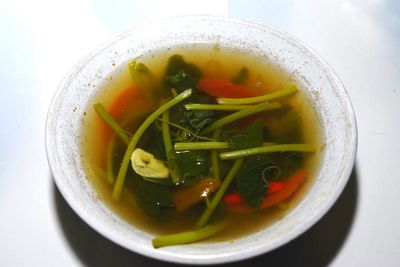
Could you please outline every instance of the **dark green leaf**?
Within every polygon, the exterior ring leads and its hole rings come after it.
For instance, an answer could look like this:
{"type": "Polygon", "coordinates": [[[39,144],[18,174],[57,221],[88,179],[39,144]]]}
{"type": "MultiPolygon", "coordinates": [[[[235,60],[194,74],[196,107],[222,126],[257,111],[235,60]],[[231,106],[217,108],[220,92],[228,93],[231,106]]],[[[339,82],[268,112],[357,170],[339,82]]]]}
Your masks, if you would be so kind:
{"type": "Polygon", "coordinates": [[[251,124],[245,128],[240,130],[233,134],[223,134],[224,139],[228,142],[231,148],[236,150],[245,149],[249,148],[262,146],[263,138],[263,127],[262,122],[259,118],[251,124]]]}
{"type": "Polygon", "coordinates": [[[268,156],[262,155],[247,158],[239,170],[236,176],[236,181],[239,192],[244,201],[250,206],[255,209],[259,207],[268,188],[268,181],[264,179],[262,174],[264,169],[270,166],[275,166],[268,156]]]}
{"type": "Polygon", "coordinates": [[[295,153],[290,153],[286,158],[285,162],[284,163],[284,172],[283,177],[285,177],[293,173],[302,167],[304,163],[304,158],[303,154],[293,152],[295,153]]]}
{"type": "Polygon", "coordinates": [[[237,75],[233,80],[232,78],[232,82],[236,84],[241,84],[245,83],[248,78],[249,73],[247,68],[246,67],[242,67],[237,75]]]}
{"type": "Polygon", "coordinates": [[[278,143],[297,143],[301,142],[302,138],[301,133],[301,118],[299,112],[295,111],[292,107],[288,106],[270,113],[275,118],[269,124],[269,135],[272,141],[278,143]]]}
{"type": "Polygon", "coordinates": [[[178,93],[189,88],[194,88],[201,77],[201,72],[199,68],[195,65],[190,63],[185,62],[185,61],[181,55],[172,55],[169,60],[166,69],[164,81],[168,87],[177,89],[178,93]]]}
{"type": "Polygon", "coordinates": [[[189,151],[171,151],[170,154],[168,164],[171,171],[175,173],[176,177],[178,177],[181,184],[188,185],[192,184],[207,174],[209,167],[209,158],[206,151],[189,151]]]}
{"type": "Polygon", "coordinates": [[[182,105],[177,105],[174,110],[174,112],[171,112],[171,116],[170,120],[175,123],[195,133],[199,133],[203,129],[214,121],[214,115],[215,115],[214,111],[192,110],[188,110],[182,105]]]}
{"type": "Polygon", "coordinates": [[[170,189],[168,186],[147,181],[142,177],[138,175],[129,167],[127,176],[126,185],[127,188],[133,191],[140,206],[149,217],[158,221],[162,221],[167,213],[167,211],[173,208],[172,194],[170,189]]]}

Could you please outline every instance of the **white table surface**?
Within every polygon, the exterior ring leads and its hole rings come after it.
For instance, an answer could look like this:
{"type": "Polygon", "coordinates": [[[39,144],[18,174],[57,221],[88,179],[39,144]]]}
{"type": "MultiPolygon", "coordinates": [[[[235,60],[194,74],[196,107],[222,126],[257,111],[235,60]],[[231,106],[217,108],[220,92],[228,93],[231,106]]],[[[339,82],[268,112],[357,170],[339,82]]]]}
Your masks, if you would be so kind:
{"type": "Polygon", "coordinates": [[[59,82],[75,61],[114,35],[127,29],[159,18],[185,14],[214,14],[231,16],[265,24],[285,31],[295,36],[314,49],[334,68],[347,88],[356,112],[359,132],[359,148],[355,167],[349,182],[339,200],[324,218],[299,238],[272,252],[232,266],[400,266],[400,53],[400,0],[383,0],[289,1],[285,0],[265,1],[220,0],[184,1],[173,0],[165,1],[148,0],[144,1],[71,0],[62,2],[47,0],[24,1],[0,0],[0,260],[0,266],[174,266],[144,257],[121,248],[96,233],[73,212],[57,190],[48,167],[45,152],[44,131],[47,108],[59,82]]]}

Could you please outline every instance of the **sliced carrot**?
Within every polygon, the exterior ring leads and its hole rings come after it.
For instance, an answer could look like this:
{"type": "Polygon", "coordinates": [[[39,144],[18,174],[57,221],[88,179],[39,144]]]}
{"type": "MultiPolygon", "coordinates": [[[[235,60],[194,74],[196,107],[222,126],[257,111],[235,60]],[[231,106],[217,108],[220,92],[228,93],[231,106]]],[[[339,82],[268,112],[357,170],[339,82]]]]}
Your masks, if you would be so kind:
{"type": "Polygon", "coordinates": [[[188,188],[174,190],[172,194],[172,198],[177,211],[182,211],[199,202],[205,198],[211,193],[217,189],[220,185],[219,179],[213,178],[205,178],[193,186],[188,188]]]}
{"type": "MultiPolygon", "coordinates": [[[[123,119],[130,116],[130,114],[135,114],[135,109],[147,111],[151,110],[152,103],[150,102],[148,98],[143,91],[136,86],[130,86],[120,92],[110,105],[107,105],[106,109],[110,114],[118,123],[122,123],[123,119]]],[[[98,154],[103,156],[99,159],[100,165],[104,165],[106,161],[105,157],[107,148],[109,143],[111,139],[114,134],[114,131],[107,123],[100,119],[99,121],[100,125],[99,140],[102,149],[98,154]]]]}
{"type": "Polygon", "coordinates": [[[279,203],[291,196],[300,186],[305,180],[305,179],[307,175],[306,171],[302,170],[299,170],[289,177],[284,188],[280,191],[265,198],[261,204],[261,210],[279,203]]]}
{"type": "MultiPolygon", "coordinates": [[[[285,185],[280,191],[273,193],[267,195],[262,202],[259,209],[264,209],[278,204],[286,199],[292,195],[300,186],[304,182],[307,175],[306,171],[302,170],[299,170],[288,178],[285,185]]],[[[237,203],[239,204],[228,205],[226,206],[229,211],[233,213],[249,213],[254,212],[252,208],[243,203],[237,203]]]]}
{"type": "MultiPolygon", "coordinates": [[[[225,204],[238,204],[245,203],[238,192],[232,192],[234,193],[230,193],[224,196],[224,200],[223,198],[225,204]]],[[[265,197],[268,195],[278,192],[284,188],[286,184],[287,183],[279,181],[275,181],[269,183],[268,191],[266,192],[265,197]]]]}
{"type": "Polygon", "coordinates": [[[286,183],[284,182],[278,181],[274,181],[276,182],[270,182],[269,185],[267,195],[269,195],[280,191],[285,187],[286,183]]]}
{"type": "Polygon", "coordinates": [[[224,199],[223,197],[224,203],[229,204],[236,204],[243,203],[243,201],[239,193],[235,192],[236,193],[232,193],[225,195],[224,199]]]}
{"type": "Polygon", "coordinates": [[[204,78],[200,80],[197,84],[198,89],[213,97],[239,98],[256,96],[257,95],[244,86],[235,84],[227,80],[219,78],[213,78],[207,77],[209,78],[204,78]]]}

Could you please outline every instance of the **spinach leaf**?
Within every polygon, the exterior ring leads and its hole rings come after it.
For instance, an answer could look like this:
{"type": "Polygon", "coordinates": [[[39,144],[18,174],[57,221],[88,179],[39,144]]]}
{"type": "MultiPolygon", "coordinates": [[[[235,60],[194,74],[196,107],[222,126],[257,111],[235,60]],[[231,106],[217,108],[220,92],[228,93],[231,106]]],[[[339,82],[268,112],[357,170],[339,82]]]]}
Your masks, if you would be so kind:
{"type": "Polygon", "coordinates": [[[179,93],[189,88],[194,88],[201,77],[202,74],[200,70],[196,65],[186,62],[181,55],[172,55],[169,59],[166,69],[165,75],[164,82],[168,87],[177,89],[178,93],[179,93]]]}
{"type": "Polygon", "coordinates": [[[232,83],[238,84],[242,84],[245,83],[248,78],[249,74],[248,69],[246,67],[242,67],[237,75],[233,80],[232,78],[232,83]]]}
{"type": "Polygon", "coordinates": [[[126,186],[129,190],[133,191],[140,206],[146,214],[148,216],[158,221],[162,221],[166,219],[165,218],[169,210],[173,210],[172,192],[168,186],[148,181],[147,181],[142,177],[138,175],[130,168],[129,168],[127,173],[126,186]]]}
{"type": "Polygon", "coordinates": [[[262,201],[264,196],[268,189],[268,181],[263,177],[262,173],[265,168],[275,165],[268,156],[264,155],[259,155],[246,159],[236,175],[236,181],[239,193],[245,202],[250,206],[255,209],[259,207],[262,201]]]}
{"type": "Polygon", "coordinates": [[[303,154],[294,152],[288,155],[285,160],[283,170],[284,170],[283,177],[286,177],[302,167],[304,163],[304,158],[303,154]]]}
{"type": "Polygon", "coordinates": [[[170,154],[168,164],[171,171],[175,172],[176,177],[180,177],[179,178],[180,183],[186,185],[190,185],[196,182],[208,173],[209,165],[210,165],[208,156],[206,151],[192,151],[186,150],[184,151],[170,151],[170,154]]]}
{"type": "Polygon", "coordinates": [[[230,148],[237,150],[250,148],[262,146],[263,138],[263,127],[262,122],[259,118],[252,123],[246,127],[240,130],[233,134],[223,134],[224,139],[228,142],[230,148]]]}
{"type": "Polygon", "coordinates": [[[269,134],[272,141],[278,143],[298,143],[302,141],[302,134],[300,124],[301,126],[301,118],[299,112],[296,112],[291,106],[287,106],[284,108],[271,112],[271,116],[275,118],[269,122],[269,134]]]}
{"type": "Polygon", "coordinates": [[[184,106],[185,102],[184,104],[180,105],[179,104],[174,108],[170,118],[171,121],[197,134],[198,133],[207,126],[211,124],[214,120],[215,113],[214,111],[200,110],[187,110],[184,106]]]}

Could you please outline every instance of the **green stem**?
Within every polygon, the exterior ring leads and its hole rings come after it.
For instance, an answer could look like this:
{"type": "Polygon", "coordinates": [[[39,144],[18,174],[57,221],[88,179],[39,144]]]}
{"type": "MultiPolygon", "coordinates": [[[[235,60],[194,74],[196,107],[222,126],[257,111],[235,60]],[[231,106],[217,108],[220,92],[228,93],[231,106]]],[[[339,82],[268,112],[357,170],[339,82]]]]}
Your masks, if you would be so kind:
{"type": "MultiPolygon", "coordinates": [[[[167,109],[162,115],[162,135],[165,148],[166,156],[169,162],[169,156],[173,149],[170,133],[170,130],[168,122],[169,122],[169,112],[167,109]]],[[[178,182],[178,177],[176,177],[175,172],[170,172],[172,181],[175,184],[179,183],[178,182]]]]}
{"type": "Polygon", "coordinates": [[[99,116],[113,129],[124,142],[124,143],[129,144],[130,140],[130,138],[125,132],[125,131],[114,119],[107,111],[101,103],[97,103],[93,105],[93,107],[99,116]]]}
{"type": "Polygon", "coordinates": [[[183,142],[175,143],[174,147],[176,151],[177,150],[200,150],[221,149],[225,149],[229,148],[228,143],[226,142],[220,142],[214,141],[212,142],[183,142]]]}
{"type": "Polygon", "coordinates": [[[227,224],[226,222],[216,224],[212,225],[208,225],[205,227],[197,230],[179,233],[177,234],[167,235],[155,237],[152,241],[153,247],[156,248],[167,246],[183,244],[191,243],[205,239],[214,235],[226,228],[227,224]]]}
{"type": "Polygon", "coordinates": [[[287,96],[298,91],[298,89],[296,85],[291,85],[286,88],[279,90],[275,92],[264,95],[254,97],[244,98],[218,98],[217,101],[220,104],[227,104],[231,105],[242,104],[251,104],[272,100],[283,97],[287,96]]]}
{"type": "Polygon", "coordinates": [[[113,136],[108,145],[107,150],[107,181],[112,184],[114,181],[113,161],[113,156],[115,141],[116,140],[115,136],[113,136]]]}
{"type": "MultiPolygon", "coordinates": [[[[170,121],[167,122],[167,123],[172,126],[176,128],[186,132],[193,136],[193,137],[197,137],[196,138],[210,141],[214,141],[214,139],[202,136],[200,136],[196,134],[188,129],[177,124],[173,123],[170,121]]],[[[156,119],[160,121],[163,122],[163,119],[160,118],[156,119]]]]}
{"type": "Polygon", "coordinates": [[[188,89],[183,92],[161,106],[156,110],[148,117],[146,119],[140,126],[135,133],[130,141],[127,149],[123,158],[120,169],[118,173],[117,179],[114,187],[112,196],[115,201],[119,201],[123,187],[126,175],[128,168],[130,158],[140,138],[148,127],[162,114],[173,106],[177,104],[190,96],[192,92],[191,89],[188,89]]]}
{"type": "Polygon", "coordinates": [[[146,92],[150,92],[155,86],[155,78],[151,71],[147,68],[147,66],[142,63],[134,61],[129,62],[129,69],[132,77],[135,82],[140,88],[146,92]],[[143,77],[147,77],[147,81],[145,78],[143,77]],[[149,84],[152,83],[154,84],[149,84]]]}
{"type": "Polygon", "coordinates": [[[226,191],[233,179],[243,162],[243,158],[239,158],[241,159],[236,160],[225,178],[222,183],[220,187],[211,201],[210,205],[208,206],[199,219],[195,225],[194,229],[199,229],[203,227],[207,222],[210,217],[221,200],[226,191]]]}
{"type": "Polygon", "coordinates": [[[247,107],[248,106],[242,105],[228,105],[210,104],[186,104],[185,107],[186,109],[191,110],[233,110],[241,110],[247,107]]]}
{"type": "MultiPolygon", "coordinates": [[[[211,153],[212,172],[214,177],[219,180],[220,180],[220,174],[219,163],[218,154],[216,150],[212,150],[211,153]]],[[[217,128],[219,129],[215,130],[212,136],[213,139],[217,140],[221,134],[222,128],[217,128]]]]}
{"type": "Polygon", "coordinates": [[[257,113],[268,110],[276,109],[281,107],[281,104],[277,103],[273,103],[269,104],[265,103],[262,103],[257,105],[246,107],[246,108],[226,116],[216,121],[206,128],[200,133],[205,134],[207,134],[213,131],[218,128],[220,128],[228,124],[237,120],[251,115],[257,113]]]}
{"type": "Polygon", "coordinates": [[[314,147],[308,144],[281,144],[279,145],[272,145],[260,147],[241,150],[225,152],[219,154],[220,158],[223,160],[242,158],[244,157],[251,156],[259,154],[263,154],[277,152],[286,152],[290,151],[297,152],[314,152],[314,147]]]}
{"type": "MultiPolygon", "coordinates": [[[[174,146],[175,150],[180,150],[178,151],[185,150],[212,150],[225,149],[229,149],[230,147],[228,142],[217,141],[213,141],[211,142],[176,142],[174,146]]],[[[275,144],[276,143],[267,142],[263,142],[263,146],[270,146],[275,144]]]]}

